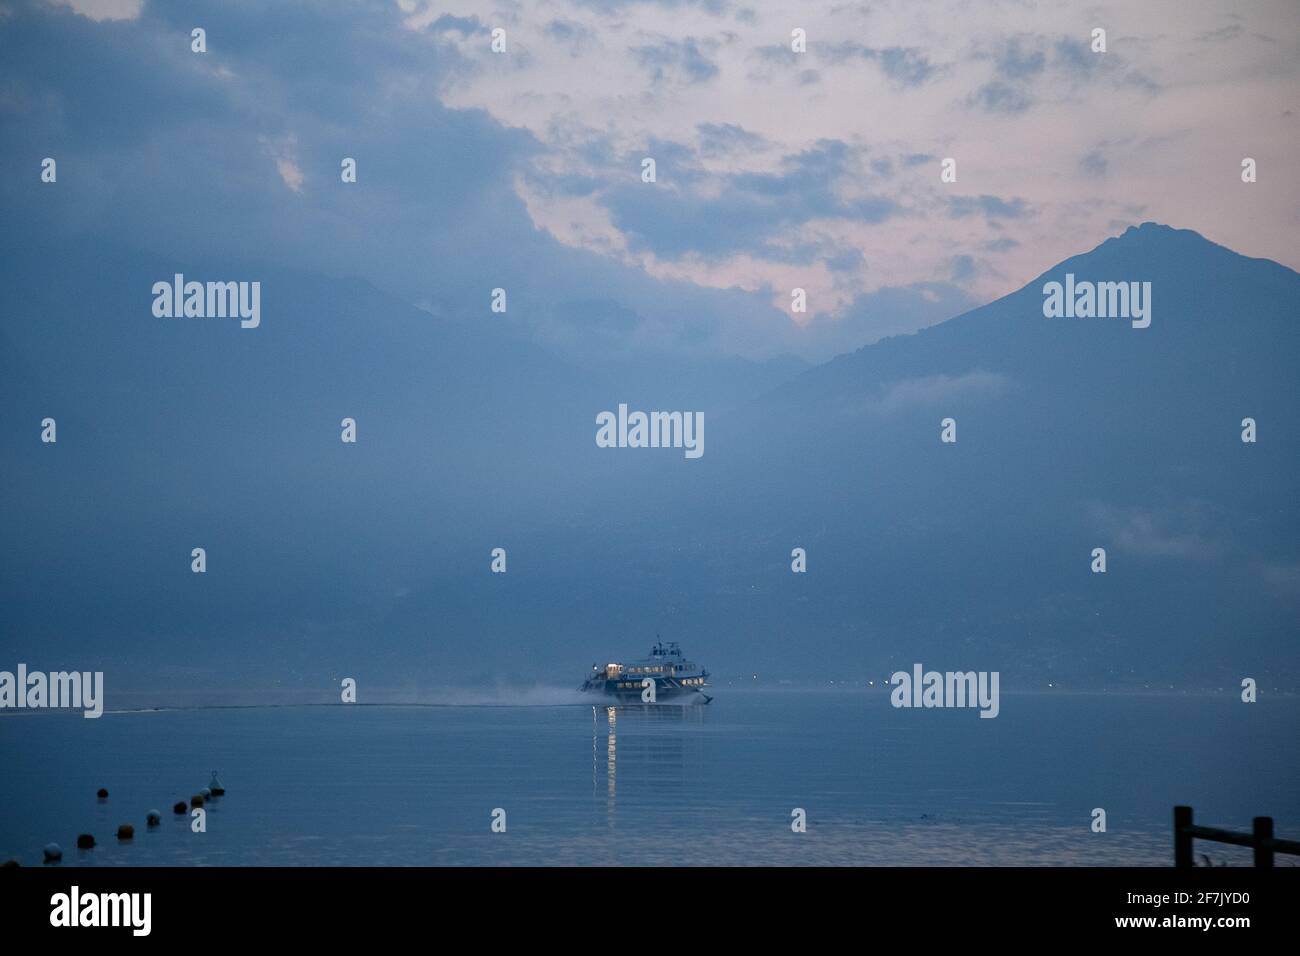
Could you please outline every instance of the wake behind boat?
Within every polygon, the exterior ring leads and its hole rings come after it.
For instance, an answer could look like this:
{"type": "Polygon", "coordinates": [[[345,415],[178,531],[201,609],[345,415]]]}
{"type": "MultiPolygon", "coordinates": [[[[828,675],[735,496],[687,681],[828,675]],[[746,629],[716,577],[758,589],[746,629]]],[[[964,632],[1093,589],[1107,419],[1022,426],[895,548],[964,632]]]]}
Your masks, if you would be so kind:
{"type": "Polygon", "coordinates": [[[648,657],[628,663],[607,663],[603,668],[593,663],[592,673],[579,689],[585,692],[599,693],[626,703],[656,703],[668,701],[686,702],[697,695],[700,702],[709,703],[713,697],[702,692],[710,675],[706,670],[686,660],[677,642],[662,643],[657,641],[648,657]]]}

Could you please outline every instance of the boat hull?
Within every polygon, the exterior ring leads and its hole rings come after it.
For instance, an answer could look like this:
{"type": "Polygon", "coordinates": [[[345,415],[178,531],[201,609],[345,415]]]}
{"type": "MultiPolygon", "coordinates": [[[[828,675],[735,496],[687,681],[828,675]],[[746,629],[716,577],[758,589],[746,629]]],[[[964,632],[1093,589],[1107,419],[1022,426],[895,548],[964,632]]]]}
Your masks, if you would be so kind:
{"type": "MultiPolygon", "coordinates": [[[[630,682],[626,679],[591,679],[582,686],[581,690],[621,703],[634,704],[650,703],[643,696],[645,690],[640,681],[630,682]],[[633,687],[621,686],[634,683],[633,687]]],[[[706,703],[713,699],[701,689],[706,685],[684,685],[674,678],[664,677],[651,678],[655,681],[655,703],[680,703],[689,700],[699,700],[706,703]]]]}

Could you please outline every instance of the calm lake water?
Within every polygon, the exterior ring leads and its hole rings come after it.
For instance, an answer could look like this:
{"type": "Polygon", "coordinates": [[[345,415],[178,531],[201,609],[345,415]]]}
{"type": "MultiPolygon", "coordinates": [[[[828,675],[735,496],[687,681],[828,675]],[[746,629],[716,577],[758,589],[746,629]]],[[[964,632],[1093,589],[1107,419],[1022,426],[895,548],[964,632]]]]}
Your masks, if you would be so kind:
{"type": "MultiPolygon", "coordinates": [[[[1003,694],[1000,717],[980,720],[974,710],[894,710],[883,692],[720,690],[711,706],[606,709],[581,703],[543,706],[306,706],[107,713],[97,720],[50,712],[0,717],[0,857],[39,865],[42,845],[54,840],[64,848],[64,865],[829,864],[910,865],[1170,864],[1172,807],[1192,804],[1199,822],[1249,830],[1252,815],[1273,815],[1279,836],[1300,836],[1300,702],[1290,699],[1244,705],[1232,697],[1003,694]],[[197,834],[170,807],[207,784],[212,769],[218,769],[228,795],[209,804],[206,833],[197,834]],[[113,834],[123,821],[136,825],[135,841],[120,844],[113,834]],[[89,852],[74,848],[78,832],[93,833],[100,845],[89,852]],[[1107,833],[1090,832],[1091,811],[1107,811],[1107,833]],[[791,811],[806,810],[807,833],[791,832],[791,811]],[[151,807],[164,813],[161,827],[147,831],[144,816],[151,807]],[[506,810],[506,833],[490,830],[493,809],[506,810]]],[[[1248,850],[1198,843],[1214,862],[1249,863],[1248,850]]]]}

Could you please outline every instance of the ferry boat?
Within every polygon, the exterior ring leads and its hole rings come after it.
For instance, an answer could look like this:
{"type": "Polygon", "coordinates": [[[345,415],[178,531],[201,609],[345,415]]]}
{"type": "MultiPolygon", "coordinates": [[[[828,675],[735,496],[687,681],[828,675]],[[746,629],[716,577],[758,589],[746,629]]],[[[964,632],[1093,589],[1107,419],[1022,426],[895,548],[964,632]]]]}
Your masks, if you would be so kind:
{"type": "Polygon", "coordinates": [[[592,673],[579,689],[585,692],[599,693],[625,703],[658,703],[667,701],[684,702],[698,694],[701,703],[709,703],[713,698],[702,691],[708,684],[708,671],[686,660],[677,642],[656,641],[648,657],[628,663],[608,663],[603,667],[593,663],[592,673]]]}

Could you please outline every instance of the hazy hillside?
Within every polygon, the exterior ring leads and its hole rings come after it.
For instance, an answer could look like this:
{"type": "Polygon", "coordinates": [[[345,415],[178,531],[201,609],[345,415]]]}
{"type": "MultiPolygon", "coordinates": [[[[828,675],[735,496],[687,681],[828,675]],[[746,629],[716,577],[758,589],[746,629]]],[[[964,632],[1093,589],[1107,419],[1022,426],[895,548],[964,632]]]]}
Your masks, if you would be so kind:
{"type": "Polygon", "coordinates": [[[1003,670],[1013,686],[1230,685],[1246,675],[1294,688],[1300,676],[1294,632],[1300,609],[1298,274],[1269,261],[1245,259],[1194,234],[1148,223],[1052,269],[1017,293],[915,335],[887,340],[808,371],[748,404],[743,397],[794,369],[721,362],[681,368],[652,355],[617,368],[580,368],[479,324],[436,319],[361,284],[205,261],[201,270],[94,245],[7,251],[11,280],[0,294],[0,454],[3,472],[0,626],[8,657],[46,668],[104,668],[120,686],[325,686],[341,672],[401,687],[528,679],[569,682],[598,655],[640,653],[656,631],[677,638],[718,672],[809,680],[878,678],[900,664],[1003,670]],[[245,331],[229,320],[154,319],[149,288],[176,268],[196,279],[261,279],[263,326],[245,331]],[[706,410],[706,455],[690,462],[677,450],[598,450],[595,414],[625,401],[637,409],[706,410]],[[1151,281],[1154,313],[1146,330],[1122,320],[1043,318],[1041,285],[1069,271],[1078,279],[1151,281]],[[508,548],[509,573],[489,574],[489,551],[508,548]],[[189,550],[207,547],[209,573],[190,574],[189,550]],[[1089,573],[1091,548],[1108,548],[1108,574],[1089,573]],[[808,548],[809,573],[790,573],[790,549],[808,548]],[[340,443],[339,419],[356,418],[360,442],[340,443]],[[58,419],[58,445],[41,445],[39,422],[58,419]],[[957,444],[939,442],[940,419],[957,419],[957,444]],[[1240,420],[1258,420],[1259,443],[1242,444],[1240,420]]]}

